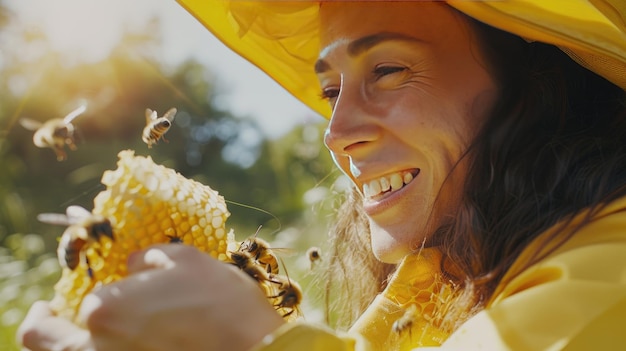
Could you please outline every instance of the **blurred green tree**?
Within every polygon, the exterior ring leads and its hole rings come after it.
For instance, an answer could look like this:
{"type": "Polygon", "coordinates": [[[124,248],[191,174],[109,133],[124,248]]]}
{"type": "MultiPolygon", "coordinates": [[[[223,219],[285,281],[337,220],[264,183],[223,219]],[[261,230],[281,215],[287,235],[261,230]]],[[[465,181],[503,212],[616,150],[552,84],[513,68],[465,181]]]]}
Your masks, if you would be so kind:
{"type": "MultiPolygon", "coordinates": [[[[190,60],[172,67],[161,62],[156,54],[161,44],[158,28],[160,24],[155,19],[144,29],[127,34],[106,59],[98,62],[78,62],[49,47],[44,33],[32,29],[16,28],[0,33],[0,45],[4,48],[20,46],[21,50],[0,50],[0,345],[9,345],[8,350],[17,350],[14,339],[15,329],[32,301],[50,298],[59,270],[55,252],[58,237],[64,229],[37,222],[36,215],[43,212],[63,213],[68,205],[80,205],[90,209],[96,194],[103,189],[99,179],[105,170],[116,168],[117,153],[124,149],[135,149],[137,154],[150,155],[154,160],[216,189],[229,201],[229,226],[234,228],[239,240],[251,235],[259,225],[264,225],[261,235],[303,252],[309,246],[324,240],[325,228],[323,219],[332,211],[333,184],[338,175],[331,172],[331,161],[321,142],[322,124],[301,125],[279,140],[267,140],[256,122],[248,116],[237,116],[217,108],[216,100],[222,92],[215,86],[212,72],[197,61],[190,60]],[[36,148],[32,140],[33,132],[21,127],[18,120],[25,117],[41,121],[62,117],[84,102],[88,109],[74,121],[79,134],[77,151],[68,151],[68,160],[58,163],[52,150],[36,148]],[[174,124],[166,136],[169,142],[161,141],[151,149],[141,141],[141,133],[145,123],[144,109],[150,108],[162,114],[172,106],[178,109],[174,124]]],[[[0,28],[11,25],[11,18],[0,3],[0,28]]],[[[307,268],[299,268],[290,273],[295,277],[307,268]]]]}
{"type": "MultiPolygon", "coordinates": [[[[292,163],[277,160],[288,156],[286,152],[272,146],[252,119],[233,116],[230,112],[217,110],[212,103],[217,93],[207,68],[195,61],[187,61],[173,68],[163,67],[159,61],[146,55],[138,55],[136,46],[129,48],[129,41],[122,41],[107,60],[97,62],[66,65],[61,54],[49,52],[34,62],[20,63],[4,66],[1,88],[3,102],[0,108],[0,119],[3,129],[0,160],[5,166],[0,222],[4,232],[56,232],[45,241],[51,243],[59,230],[33,221],[34,215],[41,212],[63,212],[68,205],[77,204],[90,209],[94,195],[103,188],[98,181],[104,170],[115,168],[117,151],[129,148],[140,154],[151,155],[155,160],[217,189],[227,198],[246,205],[232,211],[248,211],[248,215],[232,216],[233,221],[252,228],[269,220],[267,212],[280,213],[287,221],[296,217],[302,206],[292,206],[302,192],[302,179],[289,178],[285,164],[292,163]],[[51,150],[35,148],[32,141],[33,132],[21,127],[17,121],[24,117],[41,121],[61,117],[82,103],[87,103],[87,111],[74,120],[74,124],[78,130],[78,150],[69,152],[68,160],[59,163],[51,150]],[[144,111],[148,107],[162,114],[171,107],[177,107],[178,111],[174,124],[166,136],[169,142],[162,141],[150,150],[140,139],[145,122],[144,111]],[[33,64],[40,72],[32,71],[33,64]],[[256,212],[248,207],[260,208],[256,212]]],[[[131,42],[145,50],[158,42],[138,39],[135,33],[131,42]]]]}

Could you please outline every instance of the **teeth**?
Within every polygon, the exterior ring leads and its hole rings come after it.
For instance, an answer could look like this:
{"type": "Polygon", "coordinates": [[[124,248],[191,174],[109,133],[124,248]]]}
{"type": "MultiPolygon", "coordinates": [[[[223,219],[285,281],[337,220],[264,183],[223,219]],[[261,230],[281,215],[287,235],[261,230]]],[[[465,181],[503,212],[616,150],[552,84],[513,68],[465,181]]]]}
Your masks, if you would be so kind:
{"type": "Polygon", "coordinates": [[[391,187],[392,191],[394,191],[398,190],[404,185],[403,182],[402,178],[400,175],[400,174],[395,173],[391,175],[390,180],[391,187]]]}
{"type": "Polygon", "coordinates": [[[381,191],[384,191],[382,192],[389,190],[391,187],[389,180],[385,177],[383,177],[380,179],[381,191]]]}
{"type": "Polygon", "coordinates": [[[410,183],[415,177],[409,172],[403,172],[401,173],[396,173],[373,180],[367,183],[363,184],[363,192],[364,196],[370,198],[385,192],[390,191],[396,191],[400,189],[405,185],[410,183]]]}
{"type": "Polygon", "coordinates": [[[410,183],[413,179],[413,175],[409,172],[408,172],[404,174],[403,179],[404,184],[406,184],[410,183]]]}
{"type": "Polygon", "coordinates": [[[381,187],[380,182],[375,180],[375,181],[370,182],[370,192],[374,194],[377,194],[381,192],[381,187]]]}

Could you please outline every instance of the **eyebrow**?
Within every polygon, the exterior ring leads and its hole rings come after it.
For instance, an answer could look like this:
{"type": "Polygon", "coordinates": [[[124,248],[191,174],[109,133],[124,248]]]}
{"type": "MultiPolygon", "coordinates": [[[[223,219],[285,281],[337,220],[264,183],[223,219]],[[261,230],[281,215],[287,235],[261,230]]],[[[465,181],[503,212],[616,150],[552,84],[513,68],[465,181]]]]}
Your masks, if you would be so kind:
{"type": "MultiPolygon", "coordinates": [[[[377,45],[383,42],[396,40],[409,41],[423,43],[424,41],[414,37],[399,33],[391,32],[383,32],[366,36],[357,39],[348,44],[347,51],[349,56],[357,56],[377,45]]],[[[330,65],[322,59],[316,61],[314,66],[315,74],[324,73],[330,69],[330,65]]]]}

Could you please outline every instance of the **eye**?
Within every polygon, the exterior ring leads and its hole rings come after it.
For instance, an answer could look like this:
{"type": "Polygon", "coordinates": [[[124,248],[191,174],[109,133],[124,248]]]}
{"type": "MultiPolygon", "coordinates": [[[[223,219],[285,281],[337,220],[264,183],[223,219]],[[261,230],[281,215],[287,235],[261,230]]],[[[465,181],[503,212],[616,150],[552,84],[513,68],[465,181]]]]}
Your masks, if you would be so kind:
{"type": "Polygon", "coordinates": [[[378,79],[384,77],[384,76],[396,73],[406,70],[406,67],[400,66],[384,66],[380,65],[382,66],[376,66],[373,71],[374,76],[378,79]]]}
{"type": "Polygon", "coordinates": [[[328,88],[323,88],[320,94],[321,99],[330,100],[337,98],[339,94],[339,89],[335,87],[326,87],[328,88]]]}

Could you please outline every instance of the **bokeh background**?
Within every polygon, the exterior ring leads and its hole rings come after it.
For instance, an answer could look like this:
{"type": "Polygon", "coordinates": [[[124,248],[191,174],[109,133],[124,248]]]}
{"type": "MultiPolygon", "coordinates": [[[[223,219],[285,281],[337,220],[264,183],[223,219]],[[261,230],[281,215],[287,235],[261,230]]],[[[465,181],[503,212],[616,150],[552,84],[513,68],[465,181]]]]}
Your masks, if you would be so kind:
{"type": "Polygon", "coordinates": [[[229,201],[230,218],[228,224],[242,241],[262,225],[259,235],[277,247],[291,248],[292,254],[283,256],[290,275],[302,285],[306,293],[303,309],[308,320],[320,319],[320,283],[304,252],[311,246],[325,247],[328,224],[339,197],[347,188],[346,180],[335,170],[322,142],[324,120],[284,92],[262,73],[223,46],[190,15],[172,0],[0,0],[0,350],[19,350],[14,332],[34,300],[51,298],[60,271],[55,252],[59,237],[65,228],[38,223],[36,215],[45,212],[63,213],[68,205],[80,205],[91,210],[96,193],[104,189],[99,180],[106,169],[116,169],[117,152],[130,148],[217,190],[229,201]],[[33,146],[32,132],[19,125],[20,117],[42,121],[62,117],[82,104],[88,109],[73,122],[79,131],[77,150],[69,152],[68,161],[58,162],[52,150],[33,146]],[[141,132],[145,124],[144,110],[149,107],[161,114],[173,106],[179,111],[167,136],[169,143],[161,142],[150,150],[141,140],[141,132]]]}

